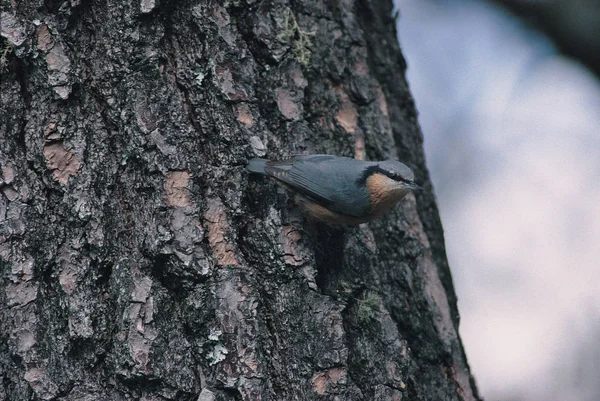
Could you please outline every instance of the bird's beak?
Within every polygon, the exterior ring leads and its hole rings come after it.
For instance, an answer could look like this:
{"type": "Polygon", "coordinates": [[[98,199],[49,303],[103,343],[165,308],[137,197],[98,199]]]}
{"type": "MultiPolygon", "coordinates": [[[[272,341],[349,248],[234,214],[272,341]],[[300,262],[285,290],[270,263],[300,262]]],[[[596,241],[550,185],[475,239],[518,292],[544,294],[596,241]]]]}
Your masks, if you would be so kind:
{"type": "Polygon", "coordinates": [[[422,187],[414,183],[410,183],[405,186],[411,190],[415,191],[419,191],[423,189],[422,187]]]}

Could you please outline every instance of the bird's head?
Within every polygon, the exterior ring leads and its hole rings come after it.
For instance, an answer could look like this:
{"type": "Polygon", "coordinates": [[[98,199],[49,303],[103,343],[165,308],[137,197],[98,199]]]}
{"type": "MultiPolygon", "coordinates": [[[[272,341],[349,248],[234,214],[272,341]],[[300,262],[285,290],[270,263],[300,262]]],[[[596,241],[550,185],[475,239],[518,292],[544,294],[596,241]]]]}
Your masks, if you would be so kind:
{"type": "Polygon", "coordinates": [[[379,163],[373,171],[374,175],[378,173],[384,175],[385,179],[378,180],[384,185],[387,190],[404,194],[411,190],[416,190],[421,188],[414,183],[414,173],[408,166],[398,161],[392,160],[387,160],[379,163]]]}
{"type": "Polygon", "coordinates": [[[403,198],[412,190],[420,189],[420,187],[414,183],[414,174],[410,168],[401,162],[392,160],[386,160],[369,166],[365,172],[365,178],[366,188],[370,196],[373,213],[379,215],[386,211],[403,198]]]}

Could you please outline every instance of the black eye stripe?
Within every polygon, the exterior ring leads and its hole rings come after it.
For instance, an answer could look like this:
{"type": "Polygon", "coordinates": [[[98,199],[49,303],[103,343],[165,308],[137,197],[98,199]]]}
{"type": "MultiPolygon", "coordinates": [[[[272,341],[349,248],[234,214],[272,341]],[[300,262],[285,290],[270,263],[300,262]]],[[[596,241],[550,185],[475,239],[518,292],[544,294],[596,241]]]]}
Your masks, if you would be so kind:
{"type": "Polygon", "coordinates": [[[379,173],[388,177],[393,180],[398,181],[404,183],[411,184],[412,180],[406,179],[397,172],[383,169],[377,165],[373,165],[375,166],[370,166],[365,169],[361,177],[356,182],[363,185],[368,177],[375,173],[379,173]]]}
{"type": "Polygon", "coordinates": [[[400,182],[410,184],[411,182],[411,180],[406,179],[397,173],[393,172],[387,172],[387,176],[392,179],[400,182]]]}
{"type": "Polygon", "coordinates": [[[399,181],[406,182],[406,180],[401,176],[397,173],[392,171],[388,171],[384,173],[390,178],[399,181]]]}

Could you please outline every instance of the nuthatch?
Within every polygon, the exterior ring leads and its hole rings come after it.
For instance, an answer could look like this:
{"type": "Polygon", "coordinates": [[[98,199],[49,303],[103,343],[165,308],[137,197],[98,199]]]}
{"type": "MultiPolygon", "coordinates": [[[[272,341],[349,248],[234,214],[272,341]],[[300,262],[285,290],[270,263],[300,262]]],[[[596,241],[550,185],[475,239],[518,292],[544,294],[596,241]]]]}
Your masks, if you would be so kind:
{"type": "Polygon", "coordinates": [[[378,162],[370,162],[330,155],[300,155],[287,160],[277,161],[255,158],[249,161],[248,172],[270,176],[280,185],[293,193],[296,203],[310,215],[319,220],[330,223],[347,225],[368,222],[384,214],[410,191],[420,187],[414,183],[414,174],[409,167],[398,161],[389,160],[378,162]]]}

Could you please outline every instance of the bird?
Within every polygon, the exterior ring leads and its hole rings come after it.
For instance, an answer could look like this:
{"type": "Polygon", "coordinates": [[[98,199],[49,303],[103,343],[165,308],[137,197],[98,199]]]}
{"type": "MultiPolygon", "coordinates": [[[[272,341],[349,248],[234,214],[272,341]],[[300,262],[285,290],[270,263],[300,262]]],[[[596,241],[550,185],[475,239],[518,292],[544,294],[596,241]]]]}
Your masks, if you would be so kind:
{"type": "Polygon", "coordinates": [[[336,225],[356,225],[371,221],[383,215],[410,192],[421,188],[414,181],[414,172],[406,165],[396,160],[374,161],[364,161],[346,157],[324,154],[298,155],[285,160],[273,161],[261,158],[250,159],[246,169],[251,173],[267,176],[292,193],[295,201],[305,213],[317,220],[336,225]]]}

